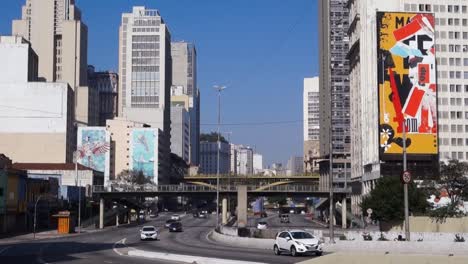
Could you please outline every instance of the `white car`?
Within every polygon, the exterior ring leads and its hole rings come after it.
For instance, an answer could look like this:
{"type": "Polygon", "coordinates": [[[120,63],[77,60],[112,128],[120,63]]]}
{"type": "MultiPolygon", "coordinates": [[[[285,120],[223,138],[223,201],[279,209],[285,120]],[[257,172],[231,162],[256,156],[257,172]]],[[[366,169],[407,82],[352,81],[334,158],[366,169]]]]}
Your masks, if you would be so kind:
{"type": "Polygon", "coordinates": [[[140,231],[140,239],[143,240],[149,239],[154,240],[158,240],[158,230],[153,226],[144,226],[140,231]]]}
{"type": "Polygon", "coordinates": [[[175,214],[171,216],[172,221],[173,220],[180,221],[180,216],[177,214],[175,214]]]}
{"type": "Polygon", "coordinates": [[[321,256],[323,252],[323,241],[309,233],[303,230],[293,230],[289,231],[285,231],[279,232],[276,238],[275,243],[273,249],[275,254],[279,255],[284,252],[290,253],[292,256],[296,256],[300,254],[314,253],[318,256],[321,256]]]}
{"type": "Polygon", "coordinates": [[[262,230],[267,229],[267,225],[268,226],[266,222],[262,221],[261,221],[257,223],[257,229],[262,230]]]}

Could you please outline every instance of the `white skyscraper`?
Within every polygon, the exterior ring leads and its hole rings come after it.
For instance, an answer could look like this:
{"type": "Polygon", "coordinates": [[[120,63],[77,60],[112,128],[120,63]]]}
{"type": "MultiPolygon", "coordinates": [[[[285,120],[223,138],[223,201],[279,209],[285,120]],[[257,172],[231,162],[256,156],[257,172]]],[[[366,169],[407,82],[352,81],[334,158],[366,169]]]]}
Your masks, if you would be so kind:
{"type": "Polygon", "coordinates": [[[318,76],[313,78],[304,78],[303,99],[303,108],[304,130],[304,159],[312,163],[307,165],[313,167],[305,168],[308,171],[318,171],[318,164],[315,159],[317,159],[320,155],[319,149],[320,145],[319,137],[320,133],[320,125],[319,84],[319,80],[318,76]]]}
{"type": "Polygon", "coordinates": [[[119,39],[119,75],[120,79],[119,86],[119,104],[118,115],[130,121],[148,124],[153,128],[162,129],[163,135],[160,144],[164,145],[164,154],[169,159],[170,145],[170,91],[172,78],[171,71],[171,60],[170,47],[171,39],[169,31],[164,21],[157,10],[140,7],[133,7],[132,13],[126,13],[122,14],[119,39]]]}

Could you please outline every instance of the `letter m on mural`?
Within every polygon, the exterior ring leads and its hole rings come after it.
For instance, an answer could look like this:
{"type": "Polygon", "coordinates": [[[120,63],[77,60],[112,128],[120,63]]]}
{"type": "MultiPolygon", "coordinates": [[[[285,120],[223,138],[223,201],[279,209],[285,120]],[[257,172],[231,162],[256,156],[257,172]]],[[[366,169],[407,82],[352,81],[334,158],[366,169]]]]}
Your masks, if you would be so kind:
{"type": "Polygon", "coordinates": [[[379,131],[380,159],[385,160],[402,154],[403,140],[403,127],[406,127],[406,138],[407,153],[412,156],[423,155],[438,155],[437,136],[437,93],[436,70],[436,60],[434,32],[434,15],[425,13],[405,13],[377,12],[378,80],[379,116],[379,131]]]}

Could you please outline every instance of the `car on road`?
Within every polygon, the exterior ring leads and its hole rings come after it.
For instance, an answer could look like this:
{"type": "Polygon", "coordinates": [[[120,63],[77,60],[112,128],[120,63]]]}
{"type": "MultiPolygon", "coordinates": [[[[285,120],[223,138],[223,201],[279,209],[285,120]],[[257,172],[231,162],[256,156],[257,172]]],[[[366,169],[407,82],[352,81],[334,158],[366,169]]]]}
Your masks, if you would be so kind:
{"type": "Polygon", "coordinates": [[[267,229],[268,225],[267,226],[267,222],[263,221],[259,221],[257,224],[257,229],[258,229],[262,230],[267,229]]]}
{"type": "Polygon", "coordinates": [[[158,230],[153,226],[144,226],[140,231],[140,239],[143,240],[151,239],[152,240],[158,240],[158,230]]]}
{"type": "Polygon", "coordinates": [[[152,212],[151,212],[149,216],[151,217],[149,218],[155,218],[159,216],[158,212],[156,211],[152,212]]]}
{"type": "Polygon", "coordinates": [[[171,216],[172,221],[173,220],[180,221],[180,216],[177,214],[175,214],[171,216]]]}
{"type": "Polygon", "coordinates": [[[178,222],[174,222],[170,224],[169,227],[168,226],[170,232],[181,232],[183,231],[182,224],[183,223],[178,222]]]}
{"type": "Polygon", "coordinates": [[[199,212],[198,214],[198,218],[207,218],[207,214],[202,211],[203,212],[199,212]]]}
{"type": "Polygon", "coordinates": [[[169,228],[171,224],[177,222],[177,221],[173,219],[170,219],[166,221],[165,226],[167,228],[169,228]]]}
{"type": "Polygon", "coordinates": [[[306,231],[302,230],[291,230],[289,231],[282,231],[277,234],[273,248],[275,255],[279,255],[284,252],[291,254],[293,256],[297,256],[301,254],[314,253],[318,256],[321,256],[323,252],[323,241],[310,233],[306,231]]]}
{"type": "Polygon", "coordinates": [[[283,223],[290,223],[289,215],[287,214],[281,214],[280,217],[280,222],[283,223]]]}

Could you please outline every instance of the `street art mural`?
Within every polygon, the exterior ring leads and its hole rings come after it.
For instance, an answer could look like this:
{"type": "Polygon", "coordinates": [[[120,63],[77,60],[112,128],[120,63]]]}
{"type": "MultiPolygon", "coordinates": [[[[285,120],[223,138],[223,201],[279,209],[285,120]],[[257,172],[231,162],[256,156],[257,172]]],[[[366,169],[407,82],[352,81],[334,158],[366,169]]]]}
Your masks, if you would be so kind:
{"type": "Polygon", "coordinates": [[[77,153],[78,163],[82,165],[104,173],[104,181],[106,185],[109,178],[110,154],[110,135],[108,131],[103,127],[79,127],[78,132],[77,153]]]}
{"type": "Polygon", "coordinates": [[[403,128],[405,126],[407,154],[412,155],[437,155],[438,151],[437,132],[437,102],[436,61],[434,31],[434,15],[428,14],[377,12],[378,80],[380,151],[380,159],[384,160],[393,156],[402,154],[403,142],[403,128]]]}
{"type": "Polygon", "coordinates": [[[137,171],[142,171],[145,176],[152,178],[155,183],[157,183],[158,161],[158,149],[157,145],[158,141],[158,130],[149,128],[133,129],[132,131],[131,138],[131,162],[130,166],[132,170],[137,171]]]}

